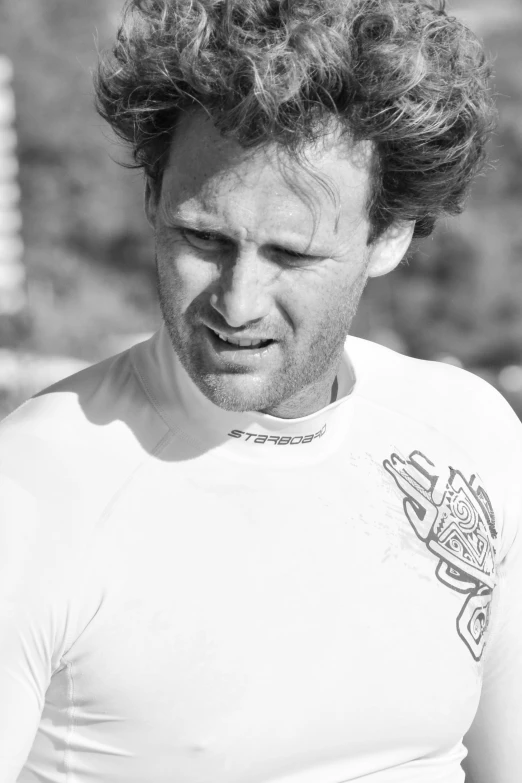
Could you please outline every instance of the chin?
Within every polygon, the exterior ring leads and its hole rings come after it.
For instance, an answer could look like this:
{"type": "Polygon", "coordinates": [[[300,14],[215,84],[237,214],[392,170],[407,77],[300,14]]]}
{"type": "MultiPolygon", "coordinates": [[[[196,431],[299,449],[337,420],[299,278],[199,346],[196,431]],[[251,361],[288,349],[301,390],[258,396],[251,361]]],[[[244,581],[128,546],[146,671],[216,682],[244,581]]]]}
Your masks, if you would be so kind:
{"type": "Polygon", "coordinates": [[[259,384],[255,385],[244,375],[238,375],[226,378],[213,375],[203,375],[193,379],[200,390],[213,404],[225,410],[235,412],[262,411],[281,402],[278,395],[268,388],[260,388],[259,384]]]}

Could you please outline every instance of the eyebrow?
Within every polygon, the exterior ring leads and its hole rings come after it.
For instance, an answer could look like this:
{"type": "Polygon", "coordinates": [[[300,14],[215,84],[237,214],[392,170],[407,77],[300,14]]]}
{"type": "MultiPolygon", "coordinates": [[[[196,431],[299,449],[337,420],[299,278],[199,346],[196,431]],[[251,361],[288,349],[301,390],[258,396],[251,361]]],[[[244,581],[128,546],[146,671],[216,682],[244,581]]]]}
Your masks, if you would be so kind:
{"type": "Polygon", "coordinates": [[[179,215],[175,218],[188,227],[196,229],[211,230],[225,234],[225,231],[219,222],[209,217],[205,216],[197,217],[179,215]]]}
{"type": "Polygon", "coordinates": [[[204,215],[199,216],[188,214],[184,214],[178,211],[171,213],[165,212],[164,215],[169,223],[172,222],[181,223],[185,227],[196,230],[205,231],[211,231],[226,236],[222,226],[217,222],[208,216],[204,215]]]}

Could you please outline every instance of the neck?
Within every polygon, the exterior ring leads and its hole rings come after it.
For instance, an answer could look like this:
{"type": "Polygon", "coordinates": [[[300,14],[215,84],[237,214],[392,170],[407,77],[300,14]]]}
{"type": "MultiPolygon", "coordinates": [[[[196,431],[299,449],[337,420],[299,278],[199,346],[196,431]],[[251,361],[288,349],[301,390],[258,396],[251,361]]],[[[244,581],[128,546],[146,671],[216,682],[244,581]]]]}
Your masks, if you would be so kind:
{"type": "Polygon", "coordinates": [[[220,458],[248,460],[255,464],[290,466],[312,463],[333,452],[345,435],[347,423],[354,411],[352,391],[356,382],[354,369],[347,354],[343,355],[337,372],[338,386],[337,399],[331,402],[335,377],[333,372],[328,387],[323,385],[324,397],[308,407],[308,412],[299,416],[297,410],[289,411],[289,416],[274,416],[261,411],[234,412],[219,408],[202,393],[183,368],[173,348],[165,328],[161,328],[151,341],[142,344],[133,352],[133,360],[141,377],[147,378],[154,389],[155,406],[170,429],[180,437],[186,448],[187,458],[201,453],[218,454],[220,458]]]}
{"type": "Polygon", "coordinates": [[[336,376],[333,383],[331,393],[330,404],[331,404],[336,401],[338,392],[338,380],[337,376],[336,376]]]}
{"type": "Polygon", "coordinates": [[[286,400],[280,404],[258,412],[273,416],[282,419],[295,419],[304,417],[315,413],[325,408],[336,400],[337,396],[337,378],[336,373],[332,379],[331,372],[327,378],[323,378],[317,383],[305,388],[288,400],[286,400]]]}

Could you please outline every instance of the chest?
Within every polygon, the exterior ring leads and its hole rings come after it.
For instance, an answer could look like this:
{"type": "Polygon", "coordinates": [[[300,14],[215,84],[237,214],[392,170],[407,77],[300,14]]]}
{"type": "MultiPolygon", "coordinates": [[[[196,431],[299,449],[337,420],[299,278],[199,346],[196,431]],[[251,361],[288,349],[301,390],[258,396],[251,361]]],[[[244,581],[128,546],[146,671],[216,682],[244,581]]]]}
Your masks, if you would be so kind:
{"type": "Polygon", "coordinates": [[[329,473],[272,474],[196,471],[179,476],[145,475],[119,503],[106,527],[99,530],[102,555],[92,580],[104,586],[101,609],[70,653],[72,670],[79,674],[77,694],[87,710],[102,710],[124,722],[135,723],[159,753],[193,754],[196,747],[206,757],[256,758],[261,766],[272,756],[316,760],[323,754],[362,756],[390,747],[409,747],[414,755],[456,743],[469,727],[479,699],[481,668],[479,650],[489,611],[488,567],[491,550],[485,507],[464,474],[452,484],[460,504],[452,512],[447,486],[453,474],[427,477],[428,464],[380,460],[360,454],[329,473]]]}

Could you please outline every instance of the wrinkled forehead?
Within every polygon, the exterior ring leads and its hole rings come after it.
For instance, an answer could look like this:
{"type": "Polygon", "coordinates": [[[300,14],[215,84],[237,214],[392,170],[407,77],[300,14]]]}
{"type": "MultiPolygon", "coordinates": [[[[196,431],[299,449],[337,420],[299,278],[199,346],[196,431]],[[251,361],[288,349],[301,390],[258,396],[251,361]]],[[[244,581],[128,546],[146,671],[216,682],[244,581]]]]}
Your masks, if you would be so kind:
{"type": "Polygon", "coordinates": [[[171,144],[169,159],[163,178],[162,195],[164,205],[171,210],[190,202],[191,207],[222,218],[227,210],[249,214],[258,219],[307,221],[322,224],[324,232],[337,231],[340,225],[349,228],[366,217],[370,184],[371,146],[365,143],[354,145],[344,136],[333,130],[314,143],[304,147],[297,158],[276,143],[248,149],[243,148],[234,139],[223,137],[202,111],[186,115],[179,124],[171,144]]]}

